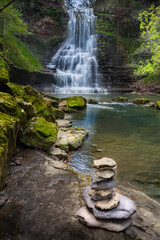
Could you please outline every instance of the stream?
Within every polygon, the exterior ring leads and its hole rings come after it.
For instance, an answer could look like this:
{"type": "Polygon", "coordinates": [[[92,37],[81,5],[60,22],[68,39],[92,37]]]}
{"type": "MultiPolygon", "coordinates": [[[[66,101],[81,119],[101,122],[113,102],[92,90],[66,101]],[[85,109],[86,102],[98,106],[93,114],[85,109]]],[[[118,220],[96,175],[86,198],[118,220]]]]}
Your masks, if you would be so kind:
{"type": "MultiPolygon", "coordinates": [[[[73,125],[76,126],[82,127],[89,131],[89,135],[81,149],[73,153],[70,158],[70,164],[74,170],[81,172],[86,172],[91,173],[93,170],[92,166],[93,160],[104,157],[108,157],[112,158],[117,162],[118,170],[116,177],[120,183],[125,184],[133,188],[141,191],[160,202],[160,134],[159,136],[160,128],[160,111],[144,106],[138,106],[131,103],[106,103],[116,95],[110,94],[105,95],[85,95],[86,98],[95,98],[100,101],[98,105],[88,105],[86,110],[73,114],[73,125]]],[[[138,96],[133,95],[125,95],[131,100],[138,96]]],[[[150,99],[154,100],[158,98],[149,96],[150,99]]]]}

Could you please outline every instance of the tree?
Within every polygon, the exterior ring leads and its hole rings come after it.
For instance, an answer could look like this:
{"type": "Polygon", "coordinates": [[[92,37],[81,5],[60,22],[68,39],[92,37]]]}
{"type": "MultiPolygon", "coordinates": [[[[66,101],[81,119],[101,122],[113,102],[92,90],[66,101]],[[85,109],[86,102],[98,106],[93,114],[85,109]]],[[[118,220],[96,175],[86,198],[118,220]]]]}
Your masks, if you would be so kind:
{"type": "MultiPolygon", "coordinates": [[[[2,12],[4,10],[14,2],[15,2],[15,0],[11,0],[8,2],[0,8],[0,12],[2,12]]],[[[3,4],[3,1],[2,2],[3,4]]]]}
{"type": "Polygon", "coordinates": [[[141,35],[142,43],[140,47],[136,52],[143,56],[142,57],[139,62],[140,66],[136,72],[136,74],[141,75],[159,75],[160,73],[160,6],[156,7],[153,4],[147,11],[143,11],[139,16],[140,26],[141,35]]]}

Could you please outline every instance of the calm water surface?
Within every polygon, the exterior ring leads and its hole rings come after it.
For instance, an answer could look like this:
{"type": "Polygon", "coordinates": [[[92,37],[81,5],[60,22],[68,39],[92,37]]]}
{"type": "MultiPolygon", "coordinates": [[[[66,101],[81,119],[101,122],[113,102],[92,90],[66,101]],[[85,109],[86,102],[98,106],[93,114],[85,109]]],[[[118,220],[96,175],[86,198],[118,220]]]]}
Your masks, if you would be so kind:
{"type": "MultiPolygon", "coordinates": [[[[145,106],[137,106],[130,103],[126,104],[108,103],[106,101],[111,99],[114,95],[106,95],[100,96],[91,96],[101,101],[98,105],[88,105],[86,110],[73,115],[74,120],[73,125],[82,127],[89,131],[89,136],[86,140],[85,143],[81,149],[72,154],[70,161],[70,165],[77,171],[84,172],[93,172],[92,164],[93,160],[102,157],[112,157],[117,163],[118,167],[117,178],[120,183],[126,183],[134,188],[142,191],[160,202],[160,111],[145,106]],[[102,149],[102,152],[98,152],[97,149],[102,149]],[[91,145],[97,145],[96,147],[91,145]]],[[[133,99],[137,96],[129,95],[129,99],[133,99]]],[[[148,97],[151,99],[157,99],[157,97],[148,97]]],[[[90,96],[84,96],[89,98],[90,96]]]]}

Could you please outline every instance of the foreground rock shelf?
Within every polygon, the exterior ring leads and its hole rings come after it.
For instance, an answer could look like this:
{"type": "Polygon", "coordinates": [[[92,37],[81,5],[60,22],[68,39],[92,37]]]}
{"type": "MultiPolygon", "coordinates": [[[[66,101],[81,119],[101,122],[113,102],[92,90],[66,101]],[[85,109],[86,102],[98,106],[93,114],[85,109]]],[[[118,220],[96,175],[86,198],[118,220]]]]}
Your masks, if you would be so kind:
{"type": "Polygon", "coordinates": [[[133,216],[133,224],[121,233],[116,233],[101,229],[95,228],[88,228],[84,225],[80,223],[76,217],[76,213],[80,208],[84,206],[84,202],[82,198],[82,194],[85,188],[90,185],[90,176],[85,174],[78,174],[71,169],[68,165],[59,161],[56,161],[45,154],[39,151],[31,149],[20,149],[20,152],[15,156],[14,161],[21,161],[21,165],[11,166],[8,178],[8,183],[4,193],[0,195],[8,195],[8,200],[5,205],[1,206],[0,211],[0,239],[7,239],[9,235],[12,239],[21,240],[65,240],[94,240],[128,240],[132,239],[136,240],[140,239],[147,240],[160,240],[160,204],[146,196],[145,194],[120,186],[117,188],[119,193],[134,200],[137,207],[137,211],[133,216]]]}

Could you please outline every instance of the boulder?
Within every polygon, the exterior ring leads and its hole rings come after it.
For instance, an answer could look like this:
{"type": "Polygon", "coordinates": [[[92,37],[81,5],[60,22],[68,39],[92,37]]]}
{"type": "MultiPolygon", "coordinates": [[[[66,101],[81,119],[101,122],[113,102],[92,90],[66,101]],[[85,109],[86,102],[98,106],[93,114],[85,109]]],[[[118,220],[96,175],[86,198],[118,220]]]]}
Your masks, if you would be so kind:
{"type": "Polygon", "coordinates": [[[18,134],[20,124],[19,123],[19,119],[15,117],[2,113],[0,113],[0,191],[1,191],[5,183],[6,178],[10,161],[12,157],[14,151],[16,147],[17,136],[18,134]]]}
{"type": "Polygon", "coordinates": [[[32,118],[29,122],[28,125],[24,131],[23,135],[21,139],[21,142],[27,146],[32,147],[34,147],[38,149],[47,150],[52,146],[56,141],[58,131],[58,127],[56,123],[48,122],[42,117],[34,117],[36,118],[32,118]]]}
{"type": "Polygon", "coordinates": [[[86,108],[86,99],[81,96],[76,96],[72,97],[69,97],[66,99],[67,103],[67,107],[69,108],[82,109],[86,108]]]}
{"type": "Polygon", "coordinates": [[[102,220],[95,218],[95,216],[86,208],[88,207],[83,207],[77,212],[77,216],[81,222],[89,227],[96,228],[100,228],[105,229],[110,231],[119,232],[120,232],[127,228],[131,225],[133,220],[131,218],[124,220],[111,221],[107,220],[102,220]]]}
{"type": "Polygon", "coordinates": [[[138,104],[143,105],[151,102],[149,101],[151,100],[141,97],[139,98],[137,98],[134,100],[133,101],[134,104],[138,104]]]}
{"type": "Polygon", "coordinates": [[[65,119],[61,120],[63,119],[58,119],[57,121],[59,128],[67,128],[72,127],[72,122],[68,120],[65,119]]]}
{"type": "Polygon", "coordinates": [[[9,87],[13,94],[13,96],[18,97],[16,96],[23,98],[24,98],[25,94],[26,94],[24,89],[21,85],[14,83],[9,82],[7,85],[9,87]]]}
{"type": "Polygon", "coordinates": [[[29,102],[24,101],[23,98],[19,97],[15,97],[15,99],[19,106],[24,110],[26,114],[28,119],[33,118],[34,117],[36,113],[35,114],[35,110],[32,104],[29,102]]]}
{"type": "Polygon", "coordinates": [[[114,102],[128,102],[128,98],[127,97],[117,96],[118,97],[113,97],[112,100],[114,102]]]}
{"type": "Polygon", "coordinates": [[[56,108],[52,107],[52,111],[55,118],[58,119],[63,119],[65,115],[66,114],[62,111],[56,108]]]}
{"type": "Polygon", "coordinates": [[[88,99],[87,102],[89,104],[98,104],[98,100],[94,99],[88,99]]]}
{"type": "Polygon", "coordinates": [[[88,133],[87,131],[81,128],[75,127],[71,127],[69,128],[62,128],[59,130],[56,143],[55,142],[56,147],[60,147],[61,149],[66,151],[66,152],[70,151],[75,150],[80,147],[82,146],[84,140],[88,133]]]}
{"type": "Polygon", "coordinates": [[[15,117],[19,119],[20,121],[20,123],[22,127],[23,128],[27,122],[27,116],[23,109],[21,108],[20,107],[15,100],[10,94],[6,93],[4,93],[0,92],[0,111],[7,114],[15,117]]]}

